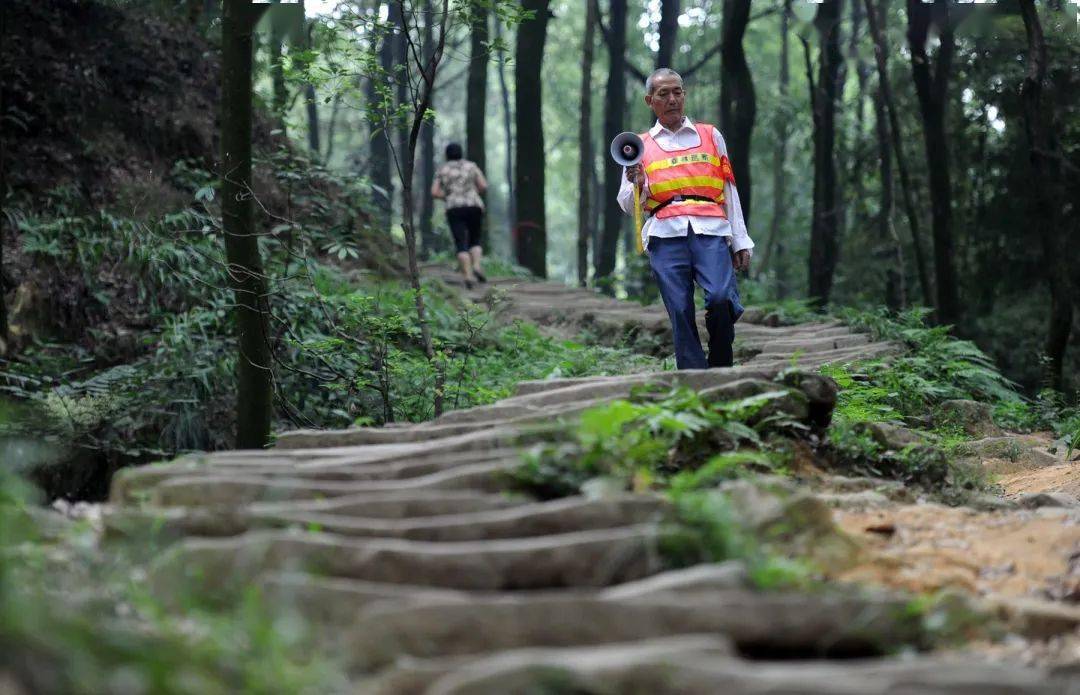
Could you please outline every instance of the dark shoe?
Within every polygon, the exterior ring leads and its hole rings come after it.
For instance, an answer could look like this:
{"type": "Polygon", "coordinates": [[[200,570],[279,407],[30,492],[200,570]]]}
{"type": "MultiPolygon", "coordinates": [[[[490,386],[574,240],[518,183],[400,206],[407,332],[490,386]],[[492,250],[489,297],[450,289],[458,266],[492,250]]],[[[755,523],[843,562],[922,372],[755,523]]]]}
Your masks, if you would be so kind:
{"type": "Polygon", "coordinates": [[[469,280],[465,280],[465,286],[467,290],[472,290],[474,286],[473,282],[469,280]]]}
{"type": "Polygon", "coordinates": [[[487,283],[487,279],[485,275],[479,271],[474,270],[474,274],[479,283],[487,283]]]}

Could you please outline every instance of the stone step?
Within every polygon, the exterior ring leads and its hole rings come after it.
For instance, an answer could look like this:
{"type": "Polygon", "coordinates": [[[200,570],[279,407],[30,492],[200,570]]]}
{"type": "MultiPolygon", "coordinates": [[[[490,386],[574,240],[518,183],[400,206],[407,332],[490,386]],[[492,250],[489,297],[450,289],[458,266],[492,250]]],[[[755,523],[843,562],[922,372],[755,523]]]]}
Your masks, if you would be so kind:
{"type": "MultiPolygon", "coordinates": [[[[298,430],[284,433],[279,436],[274,451],[281,449],[299,451],[302,458],[308,452],[314,453],[323,450],[332,451],[336,454],[349,453],[364,453],[371,459],[380,458],[388,458],[392,455],[406,455],[424,451],[435,446],[446,451],[465,450],[479,448],[491,448],[494,443],[499,444],[498,432],[488,431],[484,433],[469,432],[428,441],[397,444],[372,445],[367,441],[369,428],[353,428],[341,430],[298,430]]],[[[402,428],[389,428],[388,432],[396,432],[402,428]]],[[[513,435],[511,431],[502,434],[513,435]]],[[[509,444],[501,442],[502,447],[509,444]]]]}
{"type": "Polygon", "coordinates": [[[408,479],[355,482],[320,481],[301,478],[244,476],[183,476],[166,480],[152,489],[151,498],[153,504],[164,507],[183,506],[231,506],[261,501],[299,500],[347,495],[355,493],[418,490],[457,490],[470,489],[486,492],[498,492],[505,482],[504,473],[520,465],[520,458],[510,458],[498,462],[461,465],[449,470],[408,479]]]}
{"type": "Polygon", "coordinates": [[[184,477],[261,478],[287,478],[317,481],[357,482],[368,481],[403,480],[432,474],[470,464],[489,463],[520,455],[516,448],[502,448],[497,450],[454,453],[447,455],[430,452],[424,455],[390,462],[352,463],[330,463],[320,462],[305,465],[301,462],[266,466],[245,465],[237,467],[230,464],[173,464],[130,469],[113,487],[115,502],[127,502],[168,480],[184,477]]]}
{"type": "MultiPolygon", "coordinates": [[[[326,577],[307,573],[270,571],[262,573],[258,581],[262,585],[280,587],[280,598],[319,625],[325,627],[352,622],[360,610],[377,601],[393,601],[409,603],[438,602],[465,602],[478,600],[515,599],[521,595],[511,592],[486,592],[440,589],[409,584],[390,584],[340,577],[326,577]],[[348,606],[348,610],[341,610],[341,606],[348,606]]],[[[629,600],[644,598],[668,601],[685,601],[707,600],[718,592],[751,588],[746,567],[738,560],[662,572],[639,580],[622,583],[606,589],[566,589],[556,595],[586,599],[629,600]]]]}
{"type": "Polygon", "coordinates": [[[383,539],[353,539],[328,534],[279,531],[258,531],[227,539],[189,539],[172,547],[154,568],[155,587],[165,598],[179,586],[196,586],[202,595],[226,600],[266,570],[311,571],[325,576],[346,577],[376,582],[409,584],[478,591],[498,591],[607,586],[645,577],[660,570],[660,561],[656,553],[657,525],[648,524],[529,538],[442,543],[383,539]]]}
{"type": "Polygon", "coordinates": [[[580,497],[490,510],[465,511],[449,514],[407,518],[368,517],[289,509],[285,510],[261,511],[245,508],[237,510],[159,510],[165,514],[144,511],[110,514],[109,525],[115,529],[114,535],[131,535],[134,530],[156,524],[158,537],[178,538],[189,536],[221,537],[238,535],[249,530],[264,528],[287,528],[314,529],[324,533],[355,537],[390,538],[436,542],[482,540],[541,536],[593,529],[612,528],[660,520],[667,514],[667,505],[662,498],[629,495],[590,501],[580,497]]]}
{"type": "Polygon", "coordinates": [[[247,507],[254,512],[262,514],[272,514],[276,512],[296,512],[329,513],[341,516],[402,519],[414,517],[436,516],[507,508],[533,503],[527,498],[502,492],[492,494],[469,490],[426,490],[420,489],[357,493],[328,498],[277,502],[257,502],[247,507]]]}
{"type": "Polygon", "coordinates": [[[917,643],[922,637],[920,618],[905,609],[907,602],[901,598],[833,594],[763,593],[741,590],[705,592],[691,599],[638,596],[627,599],[607,599],[563,593],[473,598],[466,601],[373,604],[359,614],[340,637],[346,644],[346,651],[358,659],[357,666],[368,670],[385,667],[401,656],[424,658],[473,655],[503,649],[582,646],[668,637],[683,634],[709,634],[730,637],[741,649],[806,654],[882,654],[903,644],[917,643]]]}
{"type": "Polygon", "coordinates": [[[434,602],[443,603],[458,601],[466,602],[475,596],[466,591],[408,584],[372,582],[348,578],[321,576],[303,572],[272,571],[261,573],[255,581],[261,587],[267,600],[277,605],[296,609],[305,620],[318,627],[322,633],[332,635],[335,631],[331,626],[348,626],[362,609],[375,604],[391,602],[399,604],[434,602]]]}
{"type": "Polygon", "coordinates": [[[383,676],[385,684],[395,677],[404,689],[399,692],[422,692],[432,695],[500,695],[504,693],[547,692],[554,682],[562,693],[648,693],[652,695],[758,695],[766,693],[789,693],[803,695],[882,695],[900,693],[927,695],[1060,695],[1067,692],[1068,680],[1017,664],[990,664],[974,658],[954,659],[925,657],[838,661],[763,662],[734,658],[724,651],[723,642],[709,643],[704,636],[683,636],[666,643],[656,642],[577,649],[522,650],[499,653],[457,664],[406,664],[401,671],[383,676]]]}
{"type": "Polygon", "coordinates": [[[848,335],[817,337],[797,337],[773,339],[763,342],[763,352],[773,354],[782,352],[789,354],[794,354],[800,350],[807,353],[828,350],[835,350],[865,345],[870,342],[868,337],[864,334],[846,334],[848,335]]]}
{"type": "MultiPolygon", "coordinates": [[[[670,638],[601,646],[585,649],[537,649],[503,652],[476,658],[450,658],[438,660],[409,660],[365,682],[358,692],[367,695],[419,695],[430,692],[475,692],[510,693],[551,692],[552,680],[543,676],[537,677],[532,671],[557,672],[577,675],[579,671],[613,670],[618,669],[633,670],[647,664],[667,663],[676,658],[694,658],[709,661],[733,656],[734,651],[730,641],[715,635],[689,635],[670,638]],[[488,682],[494,672],[496,682],[488,682]]],[[[587,689],[559,690],[555,692],[598,693],[658,692],[643,683],[627,683],[625,688],[611,689],[611,683],[596,683],[596,687],[587,689]]],[[[573,676],[561,680],[569,683],[573,676]]]]}
{"type": "Polygon", "coordinates": [[[297,526],[320,529],[345,534],[354,529],[352,535],[366,535],[361,532],[370,528],[368,535],[407,537],[408,528],[425,526],[429,517],[444,520],[464,515],[481,515],[500,510],[508,510],[532,504],[531,500],[500,494],[482,494],[470,491],[437,491],[366,493],[328,499],[296,500],[286,503],[257,503],[237,506],[142,508],[112,507],[104,516],[107,537],[138,538],[148,533],[159,539],[175,540],[189,536],[221,537],[238,535],[252,529],[297,526]],[[389,530],[384,534],[375,533],[384,527],[389,530]]]}
{"type": "Polygon", "coordinates": [[[326,533],[357,537],[388,538],[434,542],[454,542],[533,537],[626,526],[660,520],[667,514],[667,505],[661,497],[628,495],[594,500],[574,497],[500,510],[481,511],[416,519],[377,519],[308,512],[280,512],[273,514],[250,514],[251,527],[277,527],[295,525],[308,528],[316,527],[326,533]]]}

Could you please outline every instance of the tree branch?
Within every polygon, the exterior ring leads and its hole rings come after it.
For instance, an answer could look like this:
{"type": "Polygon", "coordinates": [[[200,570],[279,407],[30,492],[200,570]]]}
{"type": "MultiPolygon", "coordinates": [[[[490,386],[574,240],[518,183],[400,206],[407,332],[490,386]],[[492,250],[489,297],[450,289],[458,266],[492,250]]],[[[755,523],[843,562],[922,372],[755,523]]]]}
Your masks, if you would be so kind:
{"type": "MultiPolygon", "coordinates": [[[[603,16],[599,4],[599,0],[591,0],[595,6],[597,21],[599,27],[605,43],[610,49],[610,35],[608,30],[603,21],[603,16]]],[[[643,82],[648,78],[647,74],[636,66],[632,64],[626,56],[624,56],[624,62],[626,71],[638,79],[643,82]]]]}

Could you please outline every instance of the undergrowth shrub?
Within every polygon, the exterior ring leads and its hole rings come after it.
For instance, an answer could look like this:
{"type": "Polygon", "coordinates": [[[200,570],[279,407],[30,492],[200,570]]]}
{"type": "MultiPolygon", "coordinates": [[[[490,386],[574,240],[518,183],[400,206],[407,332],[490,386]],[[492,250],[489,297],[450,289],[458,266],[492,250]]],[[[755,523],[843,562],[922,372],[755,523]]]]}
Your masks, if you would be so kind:
{"type": "Polygon", "coordinates": [[[833,378],[841,389],[828,434],[829,443],[837,463],[871,474],[885,475],[934,489],[952,499],[963,490],[984,490],[988,484],[981,472],[947,460],[942,452],[971,437],[954,423],[930,416],[940,403],[953,399],[974,400],[992,405],[995,422],[1008,429],[1027,431],[1042,428],[1053,429],[1068,447],[1079,438],[1067,433],[1080,422],[1079,410],[1067,406],[1062,395],[1043,390],[1035,399],[1026,399],[1016,390],[1016,385],[1003,376],[988,357],[971,342],[950,337],[947,326],[928,326],[925,322],[928,310],[916,308],[896,315],[885,310],[861,311],[848,309],[839,312],[845,323],[870,333],[875,340],[894,340],[904,345],[905,353],[886,358],[823,366],[820,371],[833,378]],[[936,446],[912,446],[890,453],[863,428],[864,423],[894,423],[926,431],[936,446]]]}
{"type": "Polygon", "coordinates": [[[807,427],[779,408],[769,407],[792,395],[783,388],[730,401],[707,401],[697,392],[682,386],[665,392],[636,388],[629,399],[620,399],[585,411],[571,431],[569,440],[539,445],[526,454],[524,464],[508,474],[512,487],[546,499],[574,494],[591,478],[607,478],[624,489],[641,490],[671,487],[681,492],[715,485],[718,481],[750,472],[784,472],[784,455],[770,444],[770,438],[802,431],[807,427]]]}

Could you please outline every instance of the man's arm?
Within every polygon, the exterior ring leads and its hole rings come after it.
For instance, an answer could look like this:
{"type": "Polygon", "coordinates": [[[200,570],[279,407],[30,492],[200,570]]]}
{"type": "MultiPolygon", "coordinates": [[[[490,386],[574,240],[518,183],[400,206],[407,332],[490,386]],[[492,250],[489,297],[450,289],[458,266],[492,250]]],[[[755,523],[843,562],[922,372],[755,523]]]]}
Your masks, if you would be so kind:
{"type": "MultiPolygon", "coordinates": [[[[725,206],[728,220],[731,225],[732,237],[732,251],[736,253],[745,249],[751,257],[755,245],[748,234],[736,186],[733,181],[728,181],[725,186],[725,206]]],[[[721,156],[728,156],[725,140],[718,129],[714,127],[713,132],[714,143],[721,156]]]]}
{"type": "MultiPolygon", "coordinates": [[[[628,214],[633,214],[633,185],[627,178],[627,167],[623,167],[623,174],[621,178],[620,188],[617,197],[618,202],[622,210],[628,214]]],[[[641,175],[644,181],[641,192],[641,202],[643,205],[648,192],[647,175],[642,171],[641,175]]]]}

